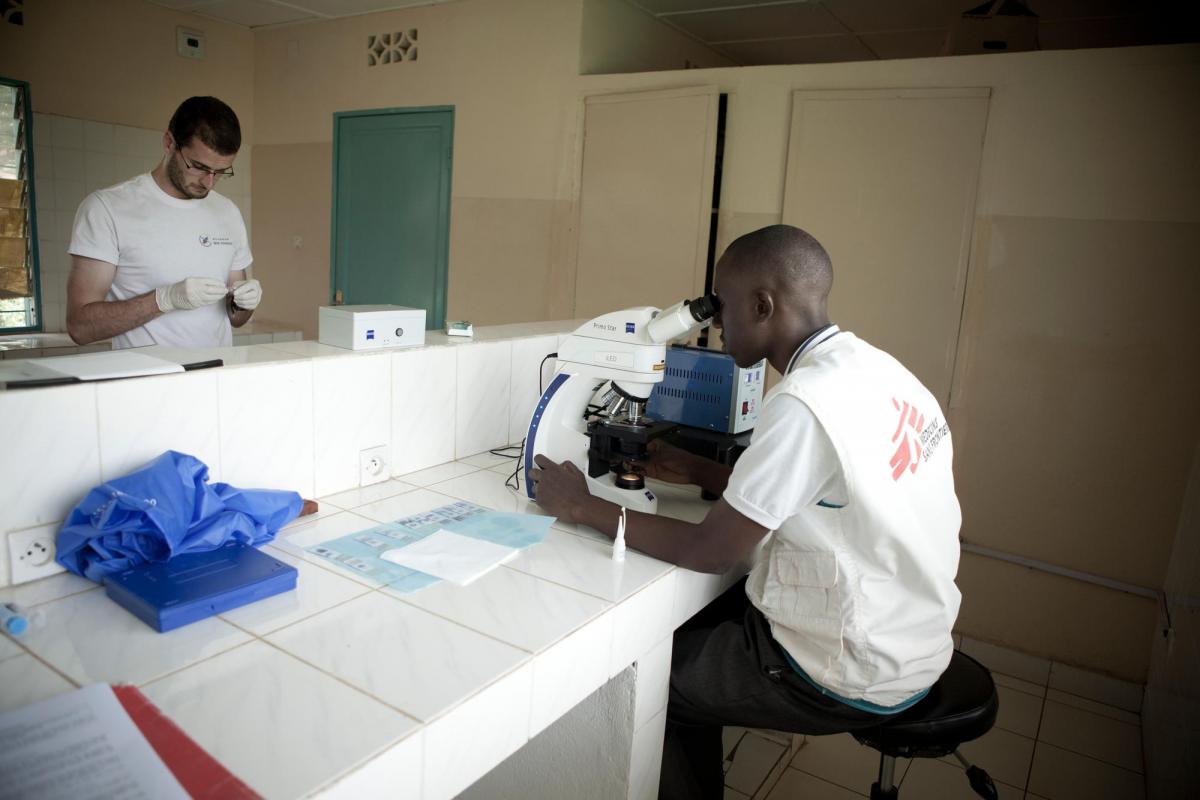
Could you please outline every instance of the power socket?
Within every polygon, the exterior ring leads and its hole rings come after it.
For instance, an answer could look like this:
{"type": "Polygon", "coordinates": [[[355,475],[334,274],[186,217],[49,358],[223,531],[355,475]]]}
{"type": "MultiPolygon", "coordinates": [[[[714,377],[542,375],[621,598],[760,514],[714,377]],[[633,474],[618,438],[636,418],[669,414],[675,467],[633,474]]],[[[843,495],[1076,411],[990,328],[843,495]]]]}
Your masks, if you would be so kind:
{"type": "Polygon", "coordinates": [[[388,446],[384,445],[363,450],[360,454],[360,487],[387,481],[389,477],[389,466],[388,461],[389,457],[388,446]]]}
{"type": "Polygon", "coordinates": [[[8,550],[11,585],[19,584],[56,574],[66,570],[54,560],[55,552],[55,537],[58,525],[52,524],[26,530],[8,533],[8,550]]]}

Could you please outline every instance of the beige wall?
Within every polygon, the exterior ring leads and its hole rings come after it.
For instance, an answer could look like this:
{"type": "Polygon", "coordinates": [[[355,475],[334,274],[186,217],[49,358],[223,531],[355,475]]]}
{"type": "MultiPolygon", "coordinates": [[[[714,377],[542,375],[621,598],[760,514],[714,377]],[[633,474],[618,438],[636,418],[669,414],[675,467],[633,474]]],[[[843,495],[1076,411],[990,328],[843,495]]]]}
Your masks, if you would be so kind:
{"type": "MultiPolygon", "coordinates": [[[[259,32],[255,39],[255,96],[260,123],[255,159],[282,163],[293,146],[304,145],[320,165],[330,164],[333,112],[373,108],[449,105],[455,106],[455,151],[452,188],[448,318],[465,318],[483,324],[547,318],[552,264],[566,244],[564,235],[570,223],[568,203],[574,171],[574,82],[578,67],[580,5],[556,0],[466,0],[457,2],[259,32]],[[366,42],[369,34],[415,28],[420,32],[418,61],[367,67],[366,42]]],[[[326,165],[307,174],[277,172],[274,180],[256,180],[255,218],[299,195],[308,201],[276,225],[255,228],[256,271],[266,286],[264,314],[301,325],[315,337],[315,306],[328,301],[328,249],[295,254],[288,243],[297,235],[330,228],[331,171],[326,165]],[[314,265],[323,272],[325,282],[289,279],[314,265]],[[302,316],[282,318],[285,308],[302,316]]]]}
{"type": "Polygon", "coordinates": [[[216,95],[237,111],[246,143],[254,142],[253,86],[247,77],[253,73],[253,36],[248,29],[171,10],[139,0],[44,0],[26,4],[23,26],[0,25],[0,75],[30,82],[34,111],[162,131],[179,102],[191,95],[216,95]],[[201,62],[176,55],[176,26],[182,26],[206,33],[207,58],[201,62]]]}
{"type": "Polygon", "coordinates": [[[656,19],[648,13],[625,0],[583,0],[579,72],[584,75],[610,73],[630,73],[648,71],[737,66],[735,62],[656,19]]]}

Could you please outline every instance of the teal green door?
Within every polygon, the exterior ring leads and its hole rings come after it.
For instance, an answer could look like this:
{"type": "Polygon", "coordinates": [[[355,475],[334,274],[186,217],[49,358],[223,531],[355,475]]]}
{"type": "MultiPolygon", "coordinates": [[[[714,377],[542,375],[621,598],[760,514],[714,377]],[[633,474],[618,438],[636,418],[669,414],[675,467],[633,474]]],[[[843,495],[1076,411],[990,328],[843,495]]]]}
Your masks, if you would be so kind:
{"type": "Polygon", "coordinates": [[[427,328],[443,328],[446,310],[453,126],[453,107],[337,112],[334,116],[334,180],[331,285],[332,302],[348,304],[393,304],[427,309],[427,328]]]}

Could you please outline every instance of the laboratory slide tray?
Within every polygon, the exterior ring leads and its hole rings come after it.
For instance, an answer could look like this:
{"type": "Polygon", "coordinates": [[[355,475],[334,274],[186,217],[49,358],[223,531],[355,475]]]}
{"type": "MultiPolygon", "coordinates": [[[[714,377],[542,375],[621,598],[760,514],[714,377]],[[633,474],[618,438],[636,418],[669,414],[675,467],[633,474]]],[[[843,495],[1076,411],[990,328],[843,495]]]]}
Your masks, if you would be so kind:
{"type": "Polygon", "coordinates": [[[104,582],[107,596],[159,632],[164,632],[295,588],[298,574],[296,569],[247,545],[232,543],[212,551],[178,555],[165,562],[148,563],[108,576],[104,582]]]}

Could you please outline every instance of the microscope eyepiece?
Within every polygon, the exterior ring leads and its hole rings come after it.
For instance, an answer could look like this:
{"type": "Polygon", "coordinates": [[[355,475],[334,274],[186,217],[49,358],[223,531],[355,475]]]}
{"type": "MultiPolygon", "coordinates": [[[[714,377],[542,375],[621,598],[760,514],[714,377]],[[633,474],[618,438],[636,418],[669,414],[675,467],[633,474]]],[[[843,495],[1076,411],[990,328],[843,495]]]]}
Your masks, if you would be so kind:
{"type": "Polygon", "coordinates": [[[696,322],[703,322],[713,317],[720,309],[720,299],[715,295],[710,293],[690,301],[686,301],[687,305],[692,316],[696,322]]]}

